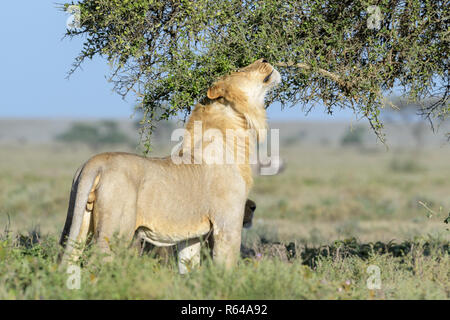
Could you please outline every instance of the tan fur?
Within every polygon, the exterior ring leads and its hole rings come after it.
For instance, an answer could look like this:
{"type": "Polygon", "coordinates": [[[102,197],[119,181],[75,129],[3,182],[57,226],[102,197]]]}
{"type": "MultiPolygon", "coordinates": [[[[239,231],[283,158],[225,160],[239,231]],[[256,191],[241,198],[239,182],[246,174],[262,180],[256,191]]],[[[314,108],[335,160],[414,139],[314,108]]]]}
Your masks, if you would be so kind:
{"type": "MultiPolygon", "coordinates": [[[[169,260],[174,254],[174,246],[164,247],[158,247],[151,245],[147,246],[147,243],[140,238],[136,235],[135,241],[135,245],[141,255],[144,252],[151,252],[154,256],[159,258],[163,263],[168,264],[169,260]]],[[[256,209],[256,205],[254,201],[250,199],[247,199],[245,206],[244,216],[243,221],[243,228],[251,228],[253,221],[254,213],[256,209]]],[[[203,239],[212,254],[213,244],[211,237],[207,237],[203,239]]],[[[194,253],[194,255],[198,255],[200,257],[201,252],[199,251],[194,253]]]]}
{"type": "MultiPolygon", "coordinates": [[[[239,251],[245,203],[252,184],[251,171],[248,157],[256,137],[245,132],[241,132],[244,143],[237,141],[234,149],[245,150],[245,164],[175,164],[170,157],[164,158],[145,158],[134,154],[122,153],[105,153],[94,156],[77,171],[74,179],[66,222],[61,238],[62,245],[67,242],[63,260],[77,260],[81,251],[74,250],[76,242],[87,241],[89,233],[102,250],[109,252],[109,239],[117,232],[121,236],[131,240],[137,230],[151,243],[157,246],[171,246],[187,240],[205,236],[212,231],[214,242],[213,259],[229,267],[235,264],[239,251]]],[[[213,128],[219,130],[225,136],[227,129],[263,129],[266,125],[264,102],[264,94],[280,80],[279,74],[272,66],[261,59],[247,67],[220,79],[208,90],[206,103],[197,105],[193,111],[186,128],[191,133],[195,121],[202,121],[203,131],[213,128]],[[262,81],[269,76],[269,81],[262,81]]],[[[193,148],[182,144],[181,153],[191,153],[193,148]]]]}

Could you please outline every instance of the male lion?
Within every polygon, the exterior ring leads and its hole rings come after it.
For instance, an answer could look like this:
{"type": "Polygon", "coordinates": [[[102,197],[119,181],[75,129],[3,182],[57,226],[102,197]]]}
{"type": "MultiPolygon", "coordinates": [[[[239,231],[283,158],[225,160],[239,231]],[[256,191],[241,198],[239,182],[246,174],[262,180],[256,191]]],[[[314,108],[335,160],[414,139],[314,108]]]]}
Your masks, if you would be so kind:
{"type": "Polygon", "coordinates": [[[158,246],[172,246],[178,243],[180,260],[198,247],[200,238],[211,232],[214,243],[213,260],[230,268],[236,263],[239,254],[245,202],[252,184],[249,156],[256,136],[254,131],[266,128],[266,114],[264,106],[264,95],[280,81],[280,74],[263,58],[246,67],[221,78],[209,88],[203,104],[197,104],[186,126],[186,132],[180,153],[184,158],[183,163],[176,163],[173,157],[161,158],[147,158],[127,153],[105,153],[94,156],[79,169],[74,177],[68,212],[61,240],[65,247],[63,261],[76,261],[81,253],[75,244],[87,242],[89,234],[102,251],[109,252],[108,240],[117,232],[119,236],[131,240],[137,231],[146,241],[158,246]],[[216,157],[219,151],[228,156],[230,152],[244,153],[243,161],[220,162],[214,160],[211,164],[211,153],[206,157],[202,150],[215,150],[216,157]],[[215,135],[206,139],[202,136],[198,139],[198,122],[202,127],[200,134],[214,130],[215,135]],[[225,139],[230,129],[238,141],[225,139]],[[193,160],[186,164],[185,159],[193,160]],[[197,152],[200,145],[200,157],[197,152]],[[221,139],[217,132],[223,134],[221,139]]]}

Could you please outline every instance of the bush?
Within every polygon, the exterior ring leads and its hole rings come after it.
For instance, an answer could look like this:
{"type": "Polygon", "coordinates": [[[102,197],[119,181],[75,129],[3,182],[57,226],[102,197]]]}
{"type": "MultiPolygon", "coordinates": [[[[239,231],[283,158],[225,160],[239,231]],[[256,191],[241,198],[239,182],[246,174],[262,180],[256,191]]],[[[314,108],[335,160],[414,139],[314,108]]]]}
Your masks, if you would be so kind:
{"type": "Polygon", "coordinates": [[[101,145],[112,145],[127,144],[131,143],[129,137],[119,130],[117,122],[111,121],[102,121],[94,124],[80,123],[75,123],[65,132],[55,137],[56,140],[67,143],[80,143],[85,144],[94,149],[96,149],[101,145]]]}
{"type": "Polygon", "coordinates": [[[395,158],[390,161],[389,167],[392,171],[396,172],[409,173],[414,173],[421,172],[425,170],[425,168],[419,164],[416,160],[412,159],[401,159],[395,158]]]}
{"type": "Polygon", "coordinates": [[[364,136],[366,129],[362,126],[358,126],[348,131],[342,136],[341,141],[341,145],[346,146],[350,145],[361,146],[363,145],[364,137],[364,136]]]}

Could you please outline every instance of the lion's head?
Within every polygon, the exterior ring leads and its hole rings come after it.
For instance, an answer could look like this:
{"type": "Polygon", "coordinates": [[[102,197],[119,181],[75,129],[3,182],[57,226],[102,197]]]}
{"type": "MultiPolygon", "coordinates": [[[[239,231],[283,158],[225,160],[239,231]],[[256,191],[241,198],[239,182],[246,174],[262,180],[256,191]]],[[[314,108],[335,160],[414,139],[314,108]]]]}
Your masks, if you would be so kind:
{"type": "Polygon", "coordinates": [[[242,105],[263,106],[265,94],[282,80],[278,71],[265,59],[259,59],[253,63],[232,73],[221,78],[210,87],[207,93],[208,98],[212,100],[222,98],[229,102],[240,106],[242,105]]]}

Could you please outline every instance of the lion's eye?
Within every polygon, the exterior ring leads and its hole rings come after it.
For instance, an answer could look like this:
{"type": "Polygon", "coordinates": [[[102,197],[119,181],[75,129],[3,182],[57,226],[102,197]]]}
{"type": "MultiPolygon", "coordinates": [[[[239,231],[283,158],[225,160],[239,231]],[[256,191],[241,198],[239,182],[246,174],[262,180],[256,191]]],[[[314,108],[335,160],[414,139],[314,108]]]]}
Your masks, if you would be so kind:
{"type": "Polygon", "coordinates": [[[265,83],[268,82],[273,72],[273,69],[272,72],[264,78],[263,82],[265,83]]]}

